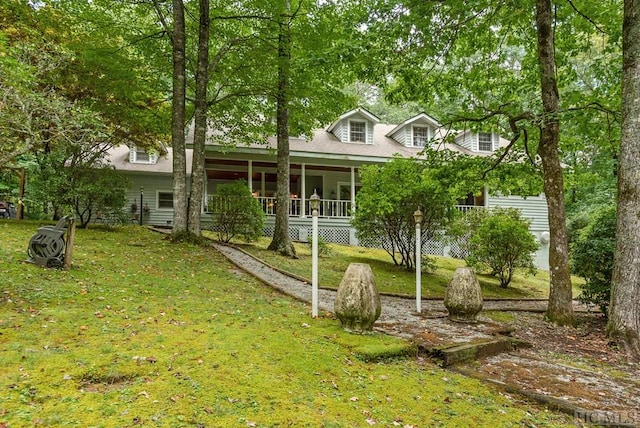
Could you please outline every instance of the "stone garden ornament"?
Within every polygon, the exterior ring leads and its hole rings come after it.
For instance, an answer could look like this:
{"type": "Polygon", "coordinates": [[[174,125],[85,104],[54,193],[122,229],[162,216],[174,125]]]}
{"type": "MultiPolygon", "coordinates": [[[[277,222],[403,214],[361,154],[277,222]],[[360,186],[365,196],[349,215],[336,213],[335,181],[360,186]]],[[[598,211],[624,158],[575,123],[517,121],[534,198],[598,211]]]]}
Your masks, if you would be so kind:
{"type": "Polygon", "coordinates": [[[346,331],[357,333],[364,333],[371,332],[374,324],[381,314],[381,306],[379,294],[376,287],[373,272],[368,264],[353,263],[349,265],[339,286],[334,304],[334,312],[340,320],[343,327],[346,331]]]}
{"type": "Polygon", "coordinates": [[[445,291],[444,304],[449,312],[448,318],[452,321],[466,323],[477,323],[477,317],[483,306],[483,301],[481,289],[476,277],[472,269],[468,267],[461,267],[456,270],[451,281],[445,291]]]}

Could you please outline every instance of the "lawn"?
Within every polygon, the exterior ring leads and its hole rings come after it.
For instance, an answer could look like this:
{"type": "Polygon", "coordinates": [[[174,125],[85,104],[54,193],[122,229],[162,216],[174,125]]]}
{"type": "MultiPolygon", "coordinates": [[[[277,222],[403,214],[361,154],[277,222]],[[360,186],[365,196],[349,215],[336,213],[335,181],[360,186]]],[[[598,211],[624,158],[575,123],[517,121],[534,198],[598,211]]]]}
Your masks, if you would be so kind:
{"type": "MultiPolygon", "coordinates": [[[[332,244],[327,244],[330,253],[319,258],[319,286],[329,288],[337,288],[345,271],[350,263],[366,263],[370,265],[374,273],[378,290],[382,292],[415,296],[415,273],[395,266],[390,256],[383,250],[332,244]]],[[[539,271],[535,276],[514,275],[514,279],[508,288],[500,288],[498,279],[487,274],[478,273],[477,277],[480,283],[485,298],[547,298],[549,291],[549,273],[544,271],[539,271]]],[[[266,249],[270,242],[270,238],[264,238],[253,244],[235,243],[249,253],[273,266],[306,278],[311,278],[311,247],[305,243],[294,243],[299,259],[292,259],[278,255],[266,249]]],[[[422,274],[422,296],[442,298],[446,287],[450,281],[456,268],[466,266],[463,260],[433,256],[436,269],[422,274]]],[[[574,278],[574,296],[579,294],[578,286],[581,282],[578,278],[574,278]]]]}
{"type": "Polygon", "coordinates": [[[569,419],[514,399],[479,382],[446,371],[410,355],[391,357],[413,349],[408,342],[382,335],[357,336],[344,333],[330,316],[311,320],[309,307],[282,295],[241,272],[211,249],[167,242],[160,235],[134,225],[110,230],[99,229],[77,230],[72,271],[48,270],[24,262],[27,243],[39,223],[1,220],[0,227],[0,426],[155,427],[361,427],[372,426],[457,427],[568,426],[569,419]],[[371,361],[370,356],[387,354],[387,358],[371,361]]]}

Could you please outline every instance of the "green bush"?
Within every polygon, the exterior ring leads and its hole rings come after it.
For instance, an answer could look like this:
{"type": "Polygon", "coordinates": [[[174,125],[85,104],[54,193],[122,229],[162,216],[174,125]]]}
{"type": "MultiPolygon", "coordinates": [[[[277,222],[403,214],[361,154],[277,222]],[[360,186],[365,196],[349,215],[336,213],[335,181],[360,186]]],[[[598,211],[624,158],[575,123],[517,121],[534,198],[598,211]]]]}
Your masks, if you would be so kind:
{"type": "Polygon", "coordinates": [[[212,200],[214,202],[208,207],[212,214],[213,223],[212,228],[218,235],[218,239],[224,242],[230,242],[234,237],[238,236],[247,242],[255,241],[262,236],[265,220],[265,215],[258,200],[252,196],[251,192],[244,180],[239,180],[232,183],[218,185],[217,193],[212,200]]]}
{"type": "MultiPolygon", "coordinates": [[[[326,242],[322,236],[318,236],[318,255],[322,257],[322,256],[326,256],[330,255],[331,251],[326,242]]],[[[312,252],[313,239],[312,236],[309,236],[308,243],[309,248],[312,252]]]]}
{"type": "Polygon", "coordinates": [[[598,305],[604,314],[608,313],[615,247],[616,209],[615,205],[611,204],[595,211],[587,226],[583,228],[571,248],[571,262],[574,273],[584,278],[586,282],[582,286],[582,290],[578,299],[585,303],[598,305]]]}
{"type": "Polygon", "coordinates": [[[491,270],[491,274],[499,278],[501,287],[507,288],[516,269],[522,269],[527,274],[535,274],[536,271],[532,254],[540,248],[535,238],[529,231],[529,222],[521,217],[520,212],[514,208],[505,209],[495,208],[485,214],[471,235],[469,242],[469,255],[466,259],[467,264],[472,267],[491,270]]]}

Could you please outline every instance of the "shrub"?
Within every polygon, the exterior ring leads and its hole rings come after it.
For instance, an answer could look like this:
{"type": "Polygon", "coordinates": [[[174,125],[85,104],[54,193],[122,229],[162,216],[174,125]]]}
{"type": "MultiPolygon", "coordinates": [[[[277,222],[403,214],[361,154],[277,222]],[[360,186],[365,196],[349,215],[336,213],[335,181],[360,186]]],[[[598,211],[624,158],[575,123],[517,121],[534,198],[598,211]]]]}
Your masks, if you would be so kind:
{"type": "Polygon", "coordinates": [[[616,207],[612,204],[595,211],[586,227],[582,229],[580,234],[573,244],[571,250],[571,261],[574,273],[584,278],[586,282],[581,286],[582,290],[578,299],[585,303],[597,305],[607,315],[610,298],[610,290],[613,271],[613,263],[615,247],[616,207]]]}
{"type": "MultiPolygon", "coordinates": [[[[326,242],[322,236],[318,236],[318,255],[321,256],[326,256],[330,255],[331,251],[326,242]]],[[[313,240],[312,236],[309,236],[308,244],[309,248],[312,252],[313,240]]]]}
{"type": "Polygon", "coordinates": [[[536,272],[532,254],[540,247],[535,238],[529,231],[529,222],[521,217],[520,212],[514,208],[504,209],[497,208],[485,214],[469,239],[469,256],[465,259],[469,266],[492,270],[491,274],[499,278],[501,287],[507,288],[516,269],[522,269],[527,274],[535,274],[536,272]]]}
{"type": "Polygon", "coordinates": [[[213,220],[212,229],[217,232],[219,240],[226,242],[230,242],[234,237],[238,236],[247,242],[255,241],[262,235],[265,221],[265,215],[258,200],[252,196],[251,192],[246,183],[242,179],[231,183],[218,185],[218,191],[213,200],[215,201],[209,208],[212,213],[213,220]]]}

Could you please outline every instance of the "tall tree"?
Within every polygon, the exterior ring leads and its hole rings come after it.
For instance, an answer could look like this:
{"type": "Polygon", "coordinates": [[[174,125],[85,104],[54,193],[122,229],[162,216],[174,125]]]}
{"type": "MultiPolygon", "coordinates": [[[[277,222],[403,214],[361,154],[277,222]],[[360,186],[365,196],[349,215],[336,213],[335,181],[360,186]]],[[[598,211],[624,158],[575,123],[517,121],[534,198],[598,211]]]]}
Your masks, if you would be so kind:
{"type": "Polygon", "coordinates": [[[205,147],[207,127],[207,88],[209,84],[209,37],[210,33],[209,0],[199,0],[199,7],[198,45],[197,66],[195,85],[195,99],[193,153],[191,177],[191,185],[188,206],[188,232],[196,236],[201,236],[200,218],[202,209],[202,201],[204,193],[205,167],[205,147]]]}
{"type": "Polygon", "coordinates": [[[616,240],[608,329],[609,335],[625,348],[635,360],[640,360],[640,263],[640,228],[638,228],[638,213],[640,213],[640,145],[638,141],[640,133],[640,3],[634,0],[624,0],[622,103],[622,135],[619,162],[616,240]]]}
{"type": "Polygon", "coordinates": [[[540,84],[542,100],[542,111],[538,152],[541,158],[545,192],[548,208],[548,215],[551,239],[549,249],[550,290],[547,317],[554,322],[562,325],[573,324],[572,286],[570,276],[567,231],[565,217],[563,176],[559,155],[560,122],[558,117],[559,105],[559,96],[556,78],[555,46],[553,28],[553,12],[550,0],[536,0],[536,18],[538,49],[538,61],[540,69],[540,84]]]}
{"type": "Polygon", "coordinates": [[[291,20],[295,17],[291,15],[289,0],[285,0],[285,6],[278,20],[277,67],[276,112],[277,165],[276,216],[274,234],[268,249],[276,251],[285,256],[295,257],[296,253],[289,234],[290,181],[290,167],[289,158],[290,154],[289,139],[289,102],[290,95],[291,42],[291,20]]]}
{"type": "Polygon", "coordinates": [[[186,99],[186,35],[184,5],[182,0],[172,0],[173,22],[173,28],[171,37],[173,53],[173,65],[172,118],[172,132],[173,174],[173,210],[174,214],[173,225],[173,233],[176,234],[187,231],[188,218],[187,214],[188,204],[186,186],[186,152],[185,137],[186,99]]]}

